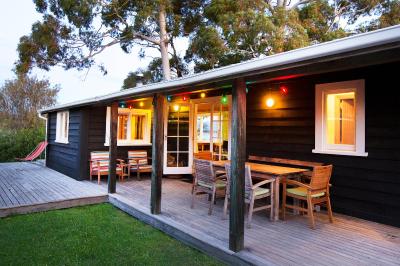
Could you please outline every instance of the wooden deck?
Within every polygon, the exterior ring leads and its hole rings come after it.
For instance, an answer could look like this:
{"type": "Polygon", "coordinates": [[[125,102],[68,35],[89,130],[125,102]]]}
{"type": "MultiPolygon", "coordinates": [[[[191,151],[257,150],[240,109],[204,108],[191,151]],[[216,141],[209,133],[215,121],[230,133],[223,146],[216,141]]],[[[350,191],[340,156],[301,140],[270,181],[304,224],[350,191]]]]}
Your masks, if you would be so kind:
{"type": "MultiPolygon", "coordinates": [[[[309,229],[306,217],[288,215],[287,221],[269,222],[266,213],[255,213],[251,229],[245,229],[245,251],[239,252],[241,257],[256,264],[273,265],[400,265],[400,229],[343,215],[335,214],[335,222],[330,224],[325,214],[319,212],[316,216],[316,230],[309,229]]],[[[149,213],[150,195],[150,179],[139,181],[133,180],[117,183],[117,194],[110,195],[110,202],[137,217],[151,224],[155,225],[162,230],[167,231],[178,238],[187,239],[182,233],[191,236],[191,239],[185,241],[190,244],[194,238],[228,254],[228,220],[222,220],[222,209],[223,201],[219,199],[211,217],[207,215],[208,203],[206,196],[199,196],[194,209],[190,209],[190,183],[171,179],[163,179],[162,190],[162,215],[153,216],[149,213]],[[143,218],[142,214],[147,216],[143,218]]],[[[106,183],[101,184],[105,187],[106,183]]]]}
{"type": "Polygon", "coordinates": [[[0,163],[0,217],[16,214],[64,208],[95,203],[104,202],[108,200],[108,196],[106,190],[88,182],[83,182],[77,181],[62,174],[36,163],[17,162],[19,163],[0,163]]]}

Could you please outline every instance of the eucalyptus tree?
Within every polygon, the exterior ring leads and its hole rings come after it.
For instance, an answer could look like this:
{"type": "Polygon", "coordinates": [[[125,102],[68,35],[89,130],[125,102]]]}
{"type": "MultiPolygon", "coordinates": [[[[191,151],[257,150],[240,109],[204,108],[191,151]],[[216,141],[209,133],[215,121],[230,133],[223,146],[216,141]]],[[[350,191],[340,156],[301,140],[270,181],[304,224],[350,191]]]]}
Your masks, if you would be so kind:
{"type": "MultiPolygon", "coordinates": [[[[151,1],[141,0],[34,0],[36,10],[43,15],[42,20],[33,24],[31,33],[20,38],[20,42],[18,46],[19,58],[16,64],[16,72],[21,73],[28,73],[32,67],[36,67],[47,70],[54,66],[59,65],[66,69],[74,68],[80,70],[85,69],[98,65],[103,72],[107,73],[106,66],[96,63],[95,57],[110,47],[119,45],[124,52],[130,53],[134,47],[138,45],[144,48],[154,48],[160,51],[160,58],[163,78],[168,80],[171,76],[170,57],[169,47],[173,38],[186,34],[181,29],[185,28],[184,21],[190,21],[192,13],[185,10],[194,6],[192,1],[156,0],[151,1]]],[[[144,50],[139,54],[144,56],[144,50]]]]}
{"type": "Polygon", "coordinates": [[[400,13],[399,0],[292,0],[212,0],[203,3],[200,22],[190,36],[190,44],[185,58],[188,62],[193,61],[197,72],[268,55],[274,54],[309,45],[347,36],[354,33],[392,25],[400,23],[399,19],[400,13]],[[358,23],[363,19],[365,23],[358,23]]]}

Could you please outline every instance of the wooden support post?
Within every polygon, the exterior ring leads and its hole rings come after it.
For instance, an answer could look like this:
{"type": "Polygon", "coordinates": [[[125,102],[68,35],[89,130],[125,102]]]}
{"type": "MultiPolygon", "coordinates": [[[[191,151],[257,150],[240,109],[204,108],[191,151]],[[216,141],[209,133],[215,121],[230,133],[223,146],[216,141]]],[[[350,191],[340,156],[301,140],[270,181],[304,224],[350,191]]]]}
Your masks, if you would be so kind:
{"type": "Polygon", "coordinates": [[[151,188],[151,199],[150,208],[152,214],[161,214],[161,188],[163,172],[163,163],[164,141],[164,118],[165,96],[161,94],[155,94],[153,100],[153,124],[152,147],[152,165],[151,188]]]}
{"type": "Polygon", "coordinates": [[[109,147],[109,164],[108,187],[108,193],[115,193],[116,191],[116,172],[117,162],[116,164],[117,156],[117,137],[118,115],[118,102],[114,102],[111,106],[110,132],[109,147]]]}
{"type": "Polygon", "coordinates": [[[231,151],[231,180],[230,186],[231,190],[230,194],[231,198],[229,225],[229,247],[232,251],[237,252],[243,249],[244,245],[244,218],[245,204],[244,200],[245,182],[246,141],[246,85],[244,79],[242,78],[235,80],[232,90],[232,123],[231,134],[232,138],[231,151]]]}

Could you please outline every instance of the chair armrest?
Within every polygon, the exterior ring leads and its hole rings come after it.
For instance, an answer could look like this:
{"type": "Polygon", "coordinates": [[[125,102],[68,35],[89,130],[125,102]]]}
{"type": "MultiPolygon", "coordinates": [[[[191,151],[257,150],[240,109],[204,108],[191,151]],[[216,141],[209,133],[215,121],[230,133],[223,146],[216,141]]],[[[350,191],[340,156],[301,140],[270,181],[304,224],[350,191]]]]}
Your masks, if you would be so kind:
{"type": "Polygon", "coordinates": [[[288,179],[286,180],[285,181],[286,184],[295,185],[306,188],[309,190],[313,189],[308,185],[295,180],[288,179]]]}
{"type": "Polygon", "coordinates": [[[253,188],[251,189],[254,189],[261,186],[269,183],[272,183],[276,180],[272,179],[269,179],[259,182],[251,187],[253,188]]]}

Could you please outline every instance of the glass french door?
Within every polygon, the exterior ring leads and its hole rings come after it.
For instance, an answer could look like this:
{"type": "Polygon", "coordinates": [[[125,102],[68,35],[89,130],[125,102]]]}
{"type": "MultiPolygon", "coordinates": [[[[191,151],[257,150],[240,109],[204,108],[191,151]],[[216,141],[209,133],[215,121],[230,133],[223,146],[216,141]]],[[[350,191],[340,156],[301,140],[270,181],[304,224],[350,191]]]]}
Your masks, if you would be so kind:
{"type": "Polygon", "coordinates": [[[194,147],[194,152],[211,152],[213,160],[225,160],[229,159],[230,131],[230,102],[223,104],[219,98],[207,99],[207,102],[197,102],[195,105],[195,116],[194,124],[195,122],[194,147]]]}
{"type": "Polygon", "coordinates": [[[191,107],[190,103],[169,103],[167,106],[164,130],[164,165],[163,170],[164,174],[192,174],[192,159],[193,155],[192,148],[192,122],[191,107]]]}

